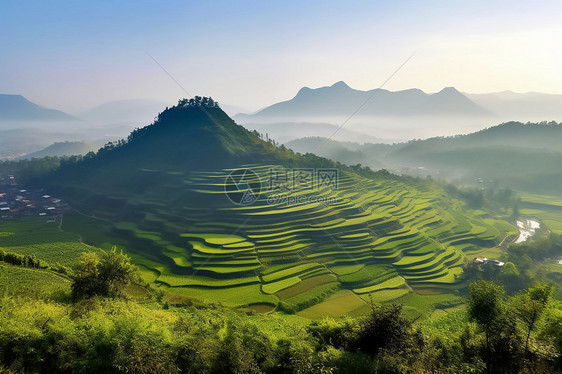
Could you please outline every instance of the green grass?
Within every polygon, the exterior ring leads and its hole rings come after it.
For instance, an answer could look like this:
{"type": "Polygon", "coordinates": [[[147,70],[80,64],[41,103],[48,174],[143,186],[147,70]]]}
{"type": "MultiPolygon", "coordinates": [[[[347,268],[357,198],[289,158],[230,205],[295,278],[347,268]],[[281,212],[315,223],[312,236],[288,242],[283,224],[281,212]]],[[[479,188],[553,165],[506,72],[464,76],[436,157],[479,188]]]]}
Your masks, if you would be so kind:
{"type": "Polygon", "coordinates": [[[174,287],[196,286],[219,287],[217,288],[225,287],[242,285],[255,283],[259,283],[259,279],[257,276],[243,277],[239,277],[232,279],[217,279],[212,277],[208,277],[200,275],[179,275],[170,272],[158,276],[157,281],[160,283],[164,283],[169,286],[174,287]]]}
{"type": "Polygon", "coordinates": [[[282,300],[286,300],[295,297],[308,291],[324,284],[336,282],[337,278],[330,274],[324,274],[305,279],[301,282],[295,285],[280,291],[275,295],[282,300]]]}
{"type": "Polygon", "coordinates": [[[364,300],[368,300],[370,303],[371,299],[374,303],[384,303],[399,299],[401,297],[411,292],[407,289],[384,289],[380,290],[361,295],[364,300]]]}
{"type": "Polygon", "coordinates": [[[335,266],[337,265],[331,266],[329,267],[331,271],[340,276],[355,273],[361,270],[365,265],[361,264],[355,264],[351,265],[343,265],[335,266]]]}
{"type": "Polygon", "coordinates": [[[206,242],[210,244],[219,245],[225,245],[237,243],[241,243],[246,241],[244,238],[236,235],[224,234],[199,234],[185,233],[180,235],[180,236],[188,238],[201,238],[206,242]]]}
{"type": "Polygon", "coordinates": [[[353,283],[369,281],[375,279],[382,279],[392,277],[396,272],[394,269],[388,266],[373,264],[368,265],[364,266],[354,273],[350,273],[343,275],[337,277],[343,283],[353,283]]]}
{"type": "Polygon", "coordinates": [[[454,267],[450,269],[448,269],[447,273],[442,275],[438,277],[425,280],[416,280],[416,282],[422,282],[438,283],[449,284],[454,283],[459,281],[459,278],[458,278],[463,271],[461,267],[454,267]]]}
{"type": "Polygon", "coordinates": [[[172,294],[176,293],[181,295],[211,303],[216,302],[226,306],[238,306],[261,303],[270,304],[277,304],[278,298],[272,295],[266,295],[261,292],[261,287],[258,283],[257,284],[249,285],[235,287],[223,288],[201,287],[202,288],[190,287],[177,287],[173,288],[165,287],[163,288],[172,294]]]}
{"type": "Polygon", "coordinates": [[[70,267],[74,265],[82,253],[85,252],[99,250],[94,247],[82,243],[78,235],[66,232],[61,232],[56,223],[47,223],[41,219],[35,219],[31,220],[21,221],[0,222],[0,233],[4,233],[0,238],[0,248],[9,252],[13,252],[21,254],[34,254],[40,259],[50,264],[60,263],[62,265],[70,267]]]}
{"type": "Polygon", "coordinates": [[[177,252],[169,251],[163,251],[163,255],[164,254],[172,259],[176,265],[183,267],[191,267],[192,265],[191,261],[183,254],[178,254],[177,252]]]}
{"type": "Polygon", "coordinates": [[[386,289],[398,288],[405,287],[406,284],[404,278],[398,276],[385,281],[378,284],[367,287],[355,289],[353,291],[359,294],[373,292],[381,290],[386,289]]]}
{"type": "Polygon", "coordinates": [[[361,298],[349,291],[344,290],[336,293],[324,301],[298,312],[298,315],[301,316],[312,319],[319,319],[325,317],[338,317],[349,314],[367,305],[361,298]]]}
{"type": "Polygon", "coordinates": [[[45,270],[26,268],[12,265],[0,262],[0,296],[23,295],[39,295],[59,293],[70,293],[70,281],[69,279],[51,271],[45,270]]]}
{"type": "Polygon", "coordinates": [[[195,251],[199,252],[205,255],[228,254],[237,253],[241,253],[250,251],[251,253],[253,247],[242,247],[231,249],[233,248],[225,246],[220,248],[210,246],[200,242],[196,241],[187,241],[192,247],[195,251]]]}
{"type": "Polygon", "coordinates": [[[290,267],[273,273],[272,273],[261,276],[264,282],[271,282],[292,276],[297,275],[316,268],[321,266],[317,263],[308,263],[290,267]]]}
{"type": "Polygon", "coordinates": [[[439,308],[455,306],[464,303],[465,299],[459,296],[450,293],[430,294],[409,293],[393,301],[405,305],[405,312],[411,317],[418,317],[422,316],[427,319],[435,309],[439,308]]]}
{"type": "Polygon", "coordinates": [[[326,283],[310,289],[306,291],[289,298],[283,300],[284,303],[298,310],[301,310],[322,301],[328,297],[336,292],[339,288],[337,282],[333,282],[329,283],[326,283]]]}
{"type": "Polygon", "coordinates": [[[286,278],[275,282],[270,283],[266,283],[262,285],[262,291],[267,294],[274,294],[282,290],[295,285],[301,282],[301,280],[299,277],[295,276],[295,277],[286,278]]]}

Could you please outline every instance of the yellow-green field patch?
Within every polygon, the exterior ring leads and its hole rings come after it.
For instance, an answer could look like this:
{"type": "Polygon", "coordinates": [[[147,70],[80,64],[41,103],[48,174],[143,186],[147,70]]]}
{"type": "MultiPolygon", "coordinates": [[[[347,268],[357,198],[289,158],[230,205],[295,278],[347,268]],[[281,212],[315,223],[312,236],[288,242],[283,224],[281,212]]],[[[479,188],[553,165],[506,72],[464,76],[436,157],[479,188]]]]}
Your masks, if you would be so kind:
{"type": "Polygon", "coordinates": [[[347,290],[343,290],[333,295],[326,300],[320,303],[299,312],[298,315],[308,318],[315,319],[321,318],[325,316],[334,317],[342,316],[362,307],[367,304],[362,299],[353,293],[347,290]]]}

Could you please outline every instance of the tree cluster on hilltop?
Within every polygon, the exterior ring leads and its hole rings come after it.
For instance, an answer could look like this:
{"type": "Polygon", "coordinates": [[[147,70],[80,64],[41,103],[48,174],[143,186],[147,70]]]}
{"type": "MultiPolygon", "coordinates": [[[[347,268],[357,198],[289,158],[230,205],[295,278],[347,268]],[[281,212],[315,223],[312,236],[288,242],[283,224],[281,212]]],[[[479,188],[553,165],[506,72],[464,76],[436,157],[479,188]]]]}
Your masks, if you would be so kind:
{"type": "Polygon", "coordinates": [[[177,106],[185,108],[186,107],[193,107],[216,108],[220,108],[218,102],[214,101],[211,97],[204,97],[196,96],[190,99],[184,98],[179,100],[177,106]]]}

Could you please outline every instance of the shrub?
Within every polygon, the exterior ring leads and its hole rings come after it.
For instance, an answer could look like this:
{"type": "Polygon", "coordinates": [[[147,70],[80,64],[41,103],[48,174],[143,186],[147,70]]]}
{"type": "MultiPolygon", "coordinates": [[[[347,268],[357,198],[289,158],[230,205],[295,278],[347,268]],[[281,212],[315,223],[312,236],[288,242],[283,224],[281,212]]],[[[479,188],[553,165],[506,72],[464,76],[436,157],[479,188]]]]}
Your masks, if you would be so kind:
{"type": "Polygon", "coordinates": [[[74,269],[74,273],[72,277],[73,282],[71,287],[72,291],[72,296],[76,299],[98,295],[107,296],[120,296],[123,290],[129,283],[135,279],[136,267],[131,264],[129,257],[121,253],[117,253],[114,247],[113,251],[103,252],[99,255],[94,252],[89,252],[83,253],[74,269]]]}

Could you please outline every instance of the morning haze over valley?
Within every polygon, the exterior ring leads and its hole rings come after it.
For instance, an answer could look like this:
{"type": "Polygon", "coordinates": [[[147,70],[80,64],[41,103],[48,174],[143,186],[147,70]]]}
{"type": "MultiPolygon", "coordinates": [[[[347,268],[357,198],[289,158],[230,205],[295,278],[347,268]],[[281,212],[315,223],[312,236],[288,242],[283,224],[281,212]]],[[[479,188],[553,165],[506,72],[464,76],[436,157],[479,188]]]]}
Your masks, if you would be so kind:
{"type": "Polygon", "coordinates": [[[269,2],[244,1],[0,2],[0,373],[560,373],[562,364],[562,5],[553,1],[476,1],[462,3],[433,1],[269,2]]]}

